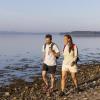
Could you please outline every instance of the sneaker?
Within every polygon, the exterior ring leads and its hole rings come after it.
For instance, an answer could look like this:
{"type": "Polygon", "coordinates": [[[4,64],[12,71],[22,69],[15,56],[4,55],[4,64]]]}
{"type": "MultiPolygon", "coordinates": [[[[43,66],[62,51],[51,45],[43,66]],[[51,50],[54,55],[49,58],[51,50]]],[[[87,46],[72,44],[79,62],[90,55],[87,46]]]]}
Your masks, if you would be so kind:
{"type": "Polygon", "coordinates": [[[75,87],[75,92],[78,93],[80,92],[80,90],[78,86],[76,89],[75,87]]]}
{"type": "Polygon", "coordinates": [[[59,95],[59,96],[63,97],[61,96],[65,96],[65,94],[62,90],[59,95]]]}

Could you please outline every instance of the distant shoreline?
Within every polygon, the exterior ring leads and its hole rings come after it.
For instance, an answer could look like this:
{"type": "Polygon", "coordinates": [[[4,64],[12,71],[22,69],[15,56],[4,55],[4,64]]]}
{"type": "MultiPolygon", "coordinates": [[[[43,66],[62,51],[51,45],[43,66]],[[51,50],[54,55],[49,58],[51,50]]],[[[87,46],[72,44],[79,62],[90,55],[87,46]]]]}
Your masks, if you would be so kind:
{"type": "Polygon", "coordinates": [[[27,32],[20,32],[10,31],[12,32],[8,31],[0,31],[0,35],[42,35],[49,34],[56,35],[60,35],[69,34],[75,37],[100,37],[100,31],[79,31],[65,32],[46,32],[48,33],[44,32],[39,33],[27,32]]]}

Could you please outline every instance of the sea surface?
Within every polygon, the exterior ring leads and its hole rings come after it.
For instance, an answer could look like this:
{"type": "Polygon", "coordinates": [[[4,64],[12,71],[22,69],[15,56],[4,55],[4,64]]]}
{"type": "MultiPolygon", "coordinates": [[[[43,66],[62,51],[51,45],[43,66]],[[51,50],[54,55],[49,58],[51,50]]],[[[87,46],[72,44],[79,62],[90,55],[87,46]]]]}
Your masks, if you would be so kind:
{"type": "MultiPolygon", "coordinates": [[[[19,35],[15,34],[17,35],[0,35],[0,85],[9,84],[9,82],[10,82],[15,79],[20,78],[30,81],[32,81],[33,77],[36,76],[41,76],[41,72],[42,58],[42,46],[44,43],[44,35],[19,35]]],[[[80,61],[77,63],[81,64],[94,63],[99,63],[100,61],[100,37],[73,37],[73,39],[74,43],[78,46],[79,54],[80,61]]],[[[61,52],[62,52],[63,48],[63,35],[53,35],[53,41],[58,45],[61,52]]],[[[58,64],[61,64],[62,62],[63,57],[61,56],[59,60],[58,59],[58,64]]]]}

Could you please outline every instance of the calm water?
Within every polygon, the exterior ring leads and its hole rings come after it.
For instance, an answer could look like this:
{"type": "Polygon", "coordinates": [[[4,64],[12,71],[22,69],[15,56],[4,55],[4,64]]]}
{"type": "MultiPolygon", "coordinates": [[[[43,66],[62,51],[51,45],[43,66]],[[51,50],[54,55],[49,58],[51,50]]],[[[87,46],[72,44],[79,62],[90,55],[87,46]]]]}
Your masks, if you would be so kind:
{"type": "MultiPolygon", "coordinates": [[[[31,81],[34,75],[40,75],[41,70],[42,56],[41,50],[44,40],[44,35],[0,35],[0,83],[1,85],[5,83],[6,84],[13,79],[17,78],[21,78],[25,79],[29,81],[29,80],[31,81]]],[[[92,37],[88,38],[84,37],[73,37],[73,40],[75,44],[77,44],[79,51],[80,60],[82,60],[78,63],[92,63],[95,61],[100,61],[100,37],[92,37]]],[[[60,51],[62,51],[63,45],[63,36],[59,35],[54,35],[54,42],[57,43],[60,49],[60,51]]],[[[61,59],[60,59],[58,63],[61,63],[61,59]]]]}

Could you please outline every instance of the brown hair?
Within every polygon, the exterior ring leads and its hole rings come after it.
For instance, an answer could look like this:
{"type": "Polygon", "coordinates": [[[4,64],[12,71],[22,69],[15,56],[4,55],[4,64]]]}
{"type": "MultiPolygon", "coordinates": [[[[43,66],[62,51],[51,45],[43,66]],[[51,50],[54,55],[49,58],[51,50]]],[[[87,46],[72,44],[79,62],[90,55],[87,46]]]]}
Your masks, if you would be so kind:
{"type": "Polygon", "coordinates": [[[74,46],[73,41],[71,35],[65,34],[64,36],[68,38],[69,40],[70,38],[69,45],[69,52],[70,54],[71,50],[75,51],[74,50],[73,44],[74,46]]]}

